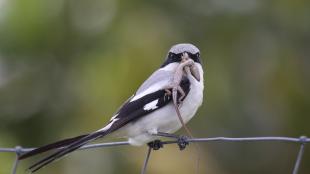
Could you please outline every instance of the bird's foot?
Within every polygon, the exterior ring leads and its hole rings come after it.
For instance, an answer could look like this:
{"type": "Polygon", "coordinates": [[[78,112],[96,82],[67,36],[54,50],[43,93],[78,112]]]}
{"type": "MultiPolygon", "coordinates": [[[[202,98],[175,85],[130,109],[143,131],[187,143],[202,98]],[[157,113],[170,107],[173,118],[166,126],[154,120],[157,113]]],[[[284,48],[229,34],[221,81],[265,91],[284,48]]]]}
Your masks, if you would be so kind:
{"type": "MultiPolygon", "coordinates": [[[[178,135],[172,134],[161,132],[157,132],[156,134],[152,134],[152,135],[157,136],[169,138],[175,139],[177,144],[178,145],[180,150],[184,150],[189,144],[188,139],[188,137],[183,135],[178,135]]],[[[164,143],[159,140],[155,140],[155,141],[148,143],[149,146],[155,150],[159,150],[157,149],[162,148],[164,143]],[[154,149],[154,145],[156,146],[154,149]]]]}
{"type": "Polygon", "coordinates": [[[178,137],[177,142],[178,145],[180,150],[184,150],[185,149],[188,144],[189,146],[189,144],[188,140],[187,142],[188,138],[187,136],[182,136],[182,135],[178,137]]]}
{"type": "Polygon", "coordinates": [[[147,145],[154,150],[160,150],[158,149],[163,148],[163,144],[161,140],[155,140],[153,141],[148,143],[147,145]]]}

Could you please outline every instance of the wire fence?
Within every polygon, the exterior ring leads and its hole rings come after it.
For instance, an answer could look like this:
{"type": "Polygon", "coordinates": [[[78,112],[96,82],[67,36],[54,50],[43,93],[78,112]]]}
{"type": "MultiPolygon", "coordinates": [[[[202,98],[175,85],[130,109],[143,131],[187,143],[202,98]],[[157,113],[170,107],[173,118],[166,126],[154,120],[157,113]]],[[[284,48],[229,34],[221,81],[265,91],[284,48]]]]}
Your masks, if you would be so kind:
{"type": "MultiPolygon", "coordinates": [[[[286,137],[251,137],[237,138],[223,137],[201,138],[187,138],[183,140],[187,143],[192,143],[215,142],[256,142],[260,141],[265,142],[290,142],[295,143],[299,145],[299,149],[295,162],[294,167],[292,170],[292,174],[298,174],[299,169],[302,161],[302,157],[304,153],[305,145],[310,142],[310,138],[307,138],[306,136],[302,136],[298,138],[286,137]]],[[[26,152],[28,152],[36,148],[24,148],[20,146],[16,146],[15,148],[0,148],[0,152],[8,152],[15,153],[16,157],[12,168],[12,174],[16,174],[19,162],[18,157],[22,154],[26,152]]],[[[102,143],[86,145],[80,148],[79,150],[83,150],[95,148],[99,148],[117,146],[121,146],[128,145],[130,144],[126,141],[122,141],[118,142],[114,142],[102,143]]],[[[152,149],[153,148],[149,147],[141,170],[141,174],[146,174],[147,167],[149,159],[151,154],[152,149]]],[[[166,141],[160,142],[164,145],[169,144],[175,144],[180,142],[176,140],[172,140],[174,141],[166,141]]]]}

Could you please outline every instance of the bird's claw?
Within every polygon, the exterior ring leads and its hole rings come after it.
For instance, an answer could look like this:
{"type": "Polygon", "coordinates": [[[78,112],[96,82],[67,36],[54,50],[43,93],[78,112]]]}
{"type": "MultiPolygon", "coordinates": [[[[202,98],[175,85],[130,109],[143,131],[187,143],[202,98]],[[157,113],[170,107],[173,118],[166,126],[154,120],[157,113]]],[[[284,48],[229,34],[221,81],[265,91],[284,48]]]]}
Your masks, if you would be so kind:
{"type": "Polygon", "coordinates": [[[179,147],[180,150],[184,150],[185,149],[188,144],[189,146],[189,144],[188,140],[187,142],[188,138],[187,136],[180,136],[177,141],[177,143],[179,147]]]}
{"type": "Polygon", "coordinates": [[[158,149],[163,148],[163,144],[161,140],[155,140],[153,141],[148,143],[147,145],[154,150],[160,150],[158,149]]]}

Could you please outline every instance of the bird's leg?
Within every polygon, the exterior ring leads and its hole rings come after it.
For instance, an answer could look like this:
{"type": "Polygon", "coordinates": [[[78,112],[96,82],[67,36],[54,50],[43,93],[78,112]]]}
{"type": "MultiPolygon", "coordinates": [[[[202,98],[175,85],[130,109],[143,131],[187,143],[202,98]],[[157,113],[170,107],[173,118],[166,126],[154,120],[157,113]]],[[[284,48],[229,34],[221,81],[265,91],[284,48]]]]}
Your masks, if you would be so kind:
{"type": "Polygon", "coordinates": [[[185,149],[188,144],[189,146],[188,137],[186,136],[179,136],[178,140],[177,138],[178,143],[177,143],[179,147],[180,150],[184,150],[185,149]]]}
{"type": "MultiPolygon", "coordinates": [[[[185,149],[188,144],[189,146],[188,138],[187,136],[179,135],[171,134],[162,132],[158,132],[155,134],[153,134],[151,135],[163,137],[172,138],[177,140],[177,144],[178,144],[180,150],[184,150],[185,149]]],[[[153,143],[152,141],[151,143],[153,143]]],[[[164,144],[160,144],[162,145],[164,144]]],[[[162,147],[164,146],[160,146],[162,147]]]]}
{"type": "Polygon", "coordinates": [[[155,140],[146,144],[148,145],[148,146],[154,150],[160,150],[158,149],[163,148],[163,144],[161,140],[155,140]]]}

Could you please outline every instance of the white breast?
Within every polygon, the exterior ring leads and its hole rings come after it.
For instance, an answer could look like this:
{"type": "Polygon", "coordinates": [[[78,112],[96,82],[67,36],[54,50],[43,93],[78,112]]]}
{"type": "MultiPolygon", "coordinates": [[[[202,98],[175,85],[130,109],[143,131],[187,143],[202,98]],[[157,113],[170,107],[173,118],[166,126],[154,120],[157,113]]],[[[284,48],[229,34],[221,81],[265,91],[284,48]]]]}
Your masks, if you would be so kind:
{"type": "Polygon", "coordinates": [[[186,123],[194,116],[197,110],[201,105],[203,100],[203,92],[204,86],[203,77],[203,73],[202,68],[200,64],[196,63],[197,68],[198,67],[201,79],[201,80],[199,83],[193,76],[189,76],[190,84],[190,90],[187,96],[184,100],[180,108],[180,111],[182,115],[182,117],[186,123]]]}

